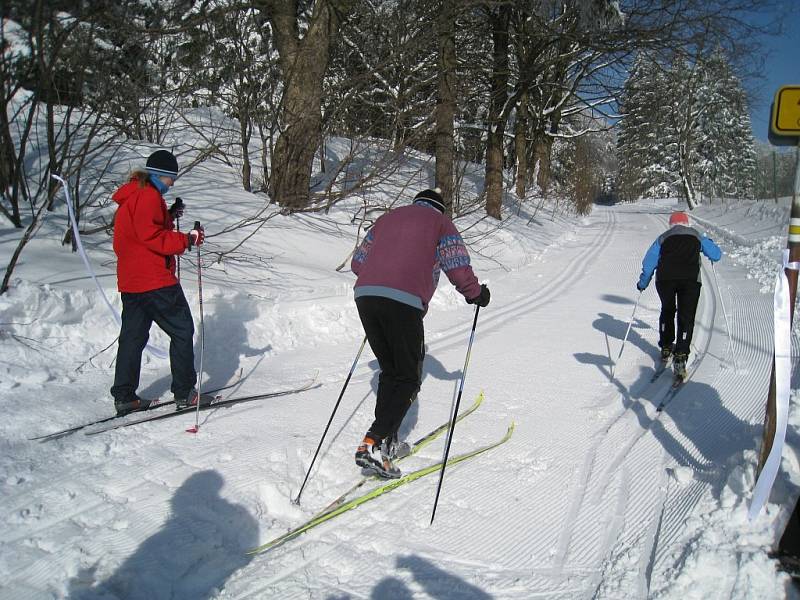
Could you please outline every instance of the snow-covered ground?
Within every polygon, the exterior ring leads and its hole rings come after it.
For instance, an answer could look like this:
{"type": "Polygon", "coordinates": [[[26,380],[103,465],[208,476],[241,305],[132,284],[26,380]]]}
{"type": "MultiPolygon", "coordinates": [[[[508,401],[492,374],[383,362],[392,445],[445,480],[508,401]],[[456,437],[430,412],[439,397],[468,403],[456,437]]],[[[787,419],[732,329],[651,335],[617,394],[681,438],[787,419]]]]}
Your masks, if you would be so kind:
{"type": "MultiPolygon", "coordinates": [[[[210,238],[203,248],[204,387],[221,387],[242,373],[240,384],[224,393],[232,397],[296,386],[316,374],[319,385],[305,392],[201,413],[199,434],[186,433],[194,414],[93,435],[76,434],[44,443],[28,439],[112,414],[111,385],[117,328],[78,259],[58,244],[67,217],[62,203],[24,253],[11,290],[0,299],[0,599],[221,598],[434,599],[533,598],[779,598],[796,596],[788,577],[766,556],[797,493],[800,464],[789,447],[769,505],[754,523],[746,521],[771,362],[771,286],[785,239],[787,205],[740,203],[703,205],[692,216],[726,251],[714,274],[706,261],[689,380],[660,416],[654,410],[669,388],[668,377],[650,382],[657,359],[658,298],[652,285],[642,296],[622,358],[609,376],[634,306],[640,261],[676,203],[667,201],[596,207],[588,217],[511,214],[500,224],[467,218],[457,221],[471,245],[475,273],[492,288],[492,303],[480,313],[461,405],[485,391],[483,406],[456,426],[451,455],[500,439],[512,421],[517,427],[507,444],[448,469],[434,525],[428,526],[438,477],[422,478],[328,522],[263,555],[249,556],[246,551],[305,521],[359,478],[352,455],[372,417],[377,364],[367,348],[360,359],[298,507],[294,499],[363,336],[352,298],[353,274],[335,269],[355,246],[360,199],[338,203],[330,213],[278,216],[255,228],[222,231],[261,208],[258,198],[238,190],[235,180],[210,169],[195,169],[172,190],[189,205],[184,220],[204,222],[210,238]]],[[[427,352],[422,391],[402,428],[409,441],[447,420],[464,361],[474,311],[443,278],[426,319],[427,352]]],[[[110,237],[95,235],[84,240],[100,281],[118,308],[110,237]]],[[[141,396],[168,397],[169,364],[145,354],[141,396]]],[[[197,273],[195,255],[182,259],[183,285],[199,326],[197,273]]],[[[441,459],[443,438],[402,464],[406,472],[441,459]]],[[[0,230],[0,258],[5,266],[20,233],[0,230]]],[[[800,415],[792,414],[788,442],[799,447],[800,415]]],[[[154,327],[150,342],[165,349],[166,337],[154,327]]],[[[382,190],[388,199],[401,194],[400,186],[382,190]]]]}

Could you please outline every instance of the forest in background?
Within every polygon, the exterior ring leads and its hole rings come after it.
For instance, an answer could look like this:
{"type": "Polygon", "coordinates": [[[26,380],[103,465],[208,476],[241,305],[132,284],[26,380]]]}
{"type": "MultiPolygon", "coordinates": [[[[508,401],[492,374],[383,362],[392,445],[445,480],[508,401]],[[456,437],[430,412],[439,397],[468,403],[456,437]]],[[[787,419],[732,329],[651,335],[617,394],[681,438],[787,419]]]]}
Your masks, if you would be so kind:
{"type": "MultiPolygon", "coordinates": [[[[262,196],[279,211],[324,211],[347,195],[368,193],[394,173],[400,160],[412,153],[430,156],[435,165],[435,181],[454,216],[480,209],[490,218],[501,219],[504,205],[555,202],[557,209],[586,214],[594,201],[679,196],[692,207],[704,199],[772,198],[790,193],[794,156],[754,143],[742,78],[758,70],[756,34],[779,28],[752,24],[752,15],[769,7],[761,0],[262,0],[79,1],[9,1],[4,3],[0,33],[3,89],[0,128],[0,217],[26,232],[5,277],[44,213],[52,209],[57,186],[50,173],[61,174],[69,183],[77,219],[102,213],[120,176],[112,170],[125,143],[169,148],[178,156],[183,173],[210,160],[237,173],[243,189],[262,196]],[[349,139],[350,153],[333,160],[326,151],[326,139],[349,139]],[[480,187],[463,185],[478,172],[480,187]]],[[[109,231],[110,218],[82,225],[87,234],[109,231]]],[[[385,210],[385,199],[366,209],[385,210]]]]}

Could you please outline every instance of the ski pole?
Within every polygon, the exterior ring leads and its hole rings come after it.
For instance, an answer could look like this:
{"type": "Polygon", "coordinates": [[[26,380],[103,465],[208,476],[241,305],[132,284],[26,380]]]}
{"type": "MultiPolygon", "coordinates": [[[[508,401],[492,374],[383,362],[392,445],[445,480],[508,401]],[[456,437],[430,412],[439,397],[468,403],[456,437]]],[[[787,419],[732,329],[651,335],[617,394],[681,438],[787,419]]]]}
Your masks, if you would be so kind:
{"type": "Polygon", "coordinates": [[[307,470],[304,480],[296,497],[293,501],[294,504],[299,505],[301,495],[309,477],[311,471],[319,453],[330,426],[342,399],[345,391],[354,371],[361,354],[366,344],[367,340],[366,335],[360,346],[334,407],[310,464],[307,470]]]}
{"type": "MultiPolygon", "coordinates": [[[[200,317],[200,365],[198,381],[196,404],[196,419],[194,427],[185,430],[190,433],[197,433],[199,430],[199,421],[200,401],[202,385],[204,350],[204,321],[202,292],[201,259],[200,246],[198,243],[197,248],[197,264],[198,286],[199,305],[200,317]]],[[[194,230],[199,231],[201,227],[200,221],[195,221],[194,226],[194,230]]]]}
{"type": "Polygon", "coordinates": [[[726,325],[726,331],[730,340],[730,328],[727,313],[718,280],[714,261],[711,264],[715,280],[715,284],[717,288],[720,299],[721,304],[726,325]]]}
{"type": "MultiPolygon", "coordinates": [[[[723,298],[722,293],[718,280],[714,261],[711,264],[716,286],[724,316],[726,326],[726,330],[728,338],[728,343],[730,347],[731,341],[731,332],[729,324],[728,317],[723,298]]],[[[734,367],[736,370],[735,360],[734,362],[734,367]]]]}
{"type": "Polygon", "coordinates": [[[444,476],[457,417],[467,371],[479,313],[480,305],[476,305],[476,307],[466,355],[465,362],[454,408],[451,415],[451,419],[448,430],[444,455],[431,516],[430,525],[432,525],[434,520],[444,476]]]}
{"type": "Polygon", "coordinates": [[[613,379],[614,371],[617,363],[621,357],[628,337],[630,332],[635,315],[642,295],[642,291],[640,291],[636,301],[631,318],[628,324],[627,328],[619,353],[617,358],[614,362],[611,367],[610,374],[611,379],[613,379]]]}

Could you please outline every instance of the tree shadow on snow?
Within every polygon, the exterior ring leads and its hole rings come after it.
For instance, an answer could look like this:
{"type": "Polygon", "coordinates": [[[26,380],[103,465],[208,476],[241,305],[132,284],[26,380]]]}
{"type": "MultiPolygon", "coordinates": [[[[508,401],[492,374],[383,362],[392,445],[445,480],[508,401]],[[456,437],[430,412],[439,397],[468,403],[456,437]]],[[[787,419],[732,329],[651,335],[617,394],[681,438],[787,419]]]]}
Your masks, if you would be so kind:
{"type": "Polygon", "coordinates": [[[231,575],[251,560],[244,552],[258,543],[258,523],[244,508],[223,499],[219,494],[224,482],[220,474],[210,469],[191,475],[175,493],[171,501],[171,514],[161,530],[141,544],[106,581],[98,583],[94,581],[97,565],[81,571],[68,584],[67,598],[74,600],[154,600],[170,598],[190,598],[200,600],[215,597],[231,575]]]}
{"type": "Polygon", "coordinates": [[[604,294],[599,298],[603,301],[615,304],[625,304],[632,305],[634,304],[629,297],[622,296],[611,294],[604,294]]]}

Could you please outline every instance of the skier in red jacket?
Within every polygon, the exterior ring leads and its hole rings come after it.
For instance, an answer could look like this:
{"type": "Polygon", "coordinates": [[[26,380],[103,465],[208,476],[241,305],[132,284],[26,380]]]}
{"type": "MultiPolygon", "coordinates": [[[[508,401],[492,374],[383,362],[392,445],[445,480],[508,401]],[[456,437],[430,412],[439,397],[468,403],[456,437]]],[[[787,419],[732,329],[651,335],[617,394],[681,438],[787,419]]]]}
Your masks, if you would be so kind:
{"type": "Polygon", "coordinates": [[[370,229],[351,261],[351,269],[358,277],[354,290],[357,309],[369,343],[379,363],[380,372],[374,420],[355,454],[355,464],[387,478],[398,478],[401,471],[392,463],[397,454],[397,431],[420,386],[424,341],[423,319],[442,270],[468,303],[486,307],[490,300],[489,288],[479,283],[471,267],[468,251],[456,227],[445,214],[445,205],[438,188],[425,190],[417,194],[412,204],[395,209],[381,216],[370,229]]]}
{"type": "MultiPolygon", "coordinates": [[[[178,409],[197,404],[195,385],[197,376],[194,366],[193,338],[194,328],[191,312],[175,273],[176,256],[204,242],[204,232],[202,227],[186,234],[173,230],[173,218],[181,216],[183,204],[176,202],[168,211],[163,196],[174,184],[178,174],[178,164],[174,155],[167,150],[158,150],[150,155],[146,163],[146,169],[133,172],[128,182],[115,192],[112,198],[118,205],[114,220],[113,248],[117,257],[117,278],[123,306],[114,381],[111,391],[118,416],[149,408],[151,401],[135,395],[139,384],[142,352],[148,341],[150,327],[154,321],[170,338],[171,389],[178,409]]],[[[204,395],[199,399],[203,405],[211,400],[204,395]]]]}

